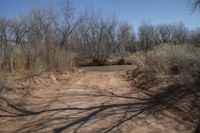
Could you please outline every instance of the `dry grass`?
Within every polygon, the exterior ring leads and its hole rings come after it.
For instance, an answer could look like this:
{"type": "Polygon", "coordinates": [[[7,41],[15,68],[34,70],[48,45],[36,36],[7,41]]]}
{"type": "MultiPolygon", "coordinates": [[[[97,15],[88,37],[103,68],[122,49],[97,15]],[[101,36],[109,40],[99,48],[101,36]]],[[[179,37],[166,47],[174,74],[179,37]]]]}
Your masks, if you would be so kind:
{"type": "Polygon", "coordinates": [[[0,93],[13,84],[17,81],[23,79],[27,79],[43,73],[47,71],[54,72],[66,71],[74,69],[75,65],[74,59],[76,55],[73,53],[64,49],[59,48],[61,47],[56,47],[55,45],[51,45],[47,46],[43,44],[34,45],[30,45],[28,44],[23,46],[19,45],[13,45],[11,44],[6,47],[1,48],[0,51],[0,93]]]}
{"type": "Polygon", "coordinates": [[[146,53],[140,52],[138,52],[131,56],[134,65],[135,64],[141,70],[149,71],[164,75],[170,75],[175,76],[173,75],[178,75],[179,79],[180,82],[185,83],[193,84],[194,83],[200,83],[200,48],[199,48],[189,45],[184,44],[180,45],[163,44],[163,45],[157,47],[153,50],[150,51],[146,53]]]}
{"type": "Polygon", "coordinates": [[[75,65],[74,61],[75,55],[74,53],[65,50],[55,46],[49,46],[47,50],[44,45],[28,45],[28,44],[24,46],[17,45],[13,45],[15,46],[10,45],[0,50],[0,69],[1,75],[9,75],[13,74],[14,75],[18,75],[35,74],[40,74],[40,73],[48,70],[49,71],[59,71],[72,69],[75,65]]]}
{"type": "Polygon", "coordinates": [[[167,44],[165,45],[164,45],[155,49],[156,50],[152,52],[152,51],[149,52],[147,57],[147,61],[149,61],[150,67],[151,67],[159,72],[163,72],[162,73],[174,75],[175,74],[179,75],[180,79],[181,82],[186,83],[199,83],[200,81],[200,48],[195,47],[190,45],[171,45],[167,44]]]}
{"type": "Polygon", "coordinates": [[[129,59],[132,63],[133,64],[135,65],[142,70],[145,70],[146,68],[146,62],[145,64],[146,60],[145,53],[142,51],[138,51],[133,54],[129,54],[127,58],[128,58],[128,61],[129,59]]]}

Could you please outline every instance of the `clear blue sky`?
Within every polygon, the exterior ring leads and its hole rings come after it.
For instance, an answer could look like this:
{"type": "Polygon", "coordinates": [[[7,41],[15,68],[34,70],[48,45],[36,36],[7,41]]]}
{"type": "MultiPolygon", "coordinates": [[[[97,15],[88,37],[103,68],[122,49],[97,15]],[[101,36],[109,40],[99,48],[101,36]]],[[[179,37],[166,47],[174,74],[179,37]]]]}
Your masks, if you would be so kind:
{"type": "MultiPolygon", "coordinates": [[[[190,0],[72,0],[72,1],[74,5],[78,10],[91,8],[94,9],[100,10],[105,13],[110,15],[113,14],[119,19],[124,20],[126,20],[133,25],[134,29],[137,29],[141,22],[143,21],[148,22],[152,24],[156,24],[169,23],[178,22],[182,21],[187,27],[191,28],[200,27],[200,11],[193,13],[192,12],[190,6],[188,2],[190,0]]],[[[20,14],[24,14],[33,7],[44,7],[50,3],[50,1],[56,2],[58,0],[0,0],[0,14],[7,16],[12,18],[13,17],[19,16],[20,14]]]]}

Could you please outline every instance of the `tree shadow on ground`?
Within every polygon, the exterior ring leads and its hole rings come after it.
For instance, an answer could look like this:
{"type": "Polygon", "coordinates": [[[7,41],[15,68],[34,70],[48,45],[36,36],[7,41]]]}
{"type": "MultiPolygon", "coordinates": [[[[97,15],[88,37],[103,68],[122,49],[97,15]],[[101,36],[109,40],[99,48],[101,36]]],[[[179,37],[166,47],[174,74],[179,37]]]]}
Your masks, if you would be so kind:
{"type": "MultiPolygon", "coordinates": [[[[76,133],[83,130],[89,130],[89,132],[101,133],[114,132],[122,132],[119,127],[123,124],[129,121],[134,120],[141,119],[151,114],[155,116],[166,110],[174,113],[184,118],[191,115],[190,109],[184,112],[178,108],[178,104],[182,100],[189,97],[196,97],[193,91],[187,87],[183,85],[172,85],[163,89],[163,91],[153,94],[149,93],[143,98],[135,96],[119,95],[109,91],[101,90],[96,89],[96,94],[79,94],[82,96],[87,96],[91,98],[101,97],[106,98],[116,98],[123,99],[121,103],[119,100],[111,102],[103,102],[99,104],[94,106],[84,107],[78,107],[74,106],[61,108],[46,109],[38,111],[34,111],[23,108],[13,104],[7,101],[7,105],[11,108],[8,110],[0,108],[1,112],[6,112],[0,115],[1,118],[10,118],[14,119],[21,118],[29,118],[33,120],[27,122],[21,127],[14,132],[40,132],[49,129],[55,133],[60,133],[64,131],[70,131],[76,133]],[[98,123],[98,127],[94,126],[98,123]]],[[[171,117],[163,113],[161,113],[167,117],[171,117]]]]}

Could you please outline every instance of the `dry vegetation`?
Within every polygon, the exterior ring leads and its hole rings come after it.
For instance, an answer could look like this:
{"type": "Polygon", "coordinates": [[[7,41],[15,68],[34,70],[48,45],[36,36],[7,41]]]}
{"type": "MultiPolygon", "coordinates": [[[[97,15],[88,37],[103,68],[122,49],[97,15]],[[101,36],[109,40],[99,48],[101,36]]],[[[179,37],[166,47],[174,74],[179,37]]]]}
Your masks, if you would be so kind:
{"type": "MultiPolygon", "coordinates": [[[[156,100],[158,111],[168,109],[177,114],[181,117],[183,121],[188,121],[192,123],[199,123],[200,113],[200,92],[199,88],[200,84],[200,27],[193,30],[189,29],[182,23],[155,25],[144,23],[140,24],[137,36],[132,26],[126,22],[119,21],[113,16],[107,16],[99,12],[94,11],[82,12],[77,12],[72,6],[69,1],[63,1],[60,7],[55,9],[51,7],[44,9],[33,9],[28,14],[15,19],[9,19],[0,15],[0,94],[3,89],[13,87],[7,87],[8,83],[24,78],[33,76],[32,80],[26,80],[24,85],[17,88],[32,88],[36,83],[47,87],[46,82],[58,85],[60,80],[64,79],[64,81],[69,80],[73,74],[69,72],[73,70],[79,65],[85,65],[81,62],[86,62],[86,65],[106,65],[119,64],[117,65],[131,64],[135,65],[136,69],[127,72],[128,77],[133,81],[133,85],[148,95],[150,100],[156,100]],[[39,77],[34,77],[36,75],[43,75],[39,77]],[[51,72],[50,77],[46,75],[51,72]]],[[[193,3],[194,8],[199,8],[199,0],[197,0],[193,3]]],[[[41,86],[35,86],[37,89],[41,86]]]]}
{"type": "Polygon", "coordinates": [[[173,76],[179,81],[176,82],[187,84],[193,84],[198,85],[200,80],[199,71],[200,73],[200,60],[199,62],[200,55],[200,51],[199,47],[195,47],[191,45],[184,44],[180,45],[167,44],[163,44],[160,46],[158,46],[151,50],[146,53],[142,52],[137,52],[129,57],[136,66],[142,71],[147,71],[151,72],[155,74],[173,76]]]}
{"type": "Polygon", "coordinates": [[[200,43],[199,36],[199,28],[192,30],[189,29],[182,23],[155,25],[144,23],[141,24],[138,30],[138,35],[136,35],[133,27],[128,22],[117,20],[115,16],[109,16],[93,10],[79,12],[73,7],[69,1],[63,0],[59,7],[50,7],[42,9],[40,8],[33,9],[28,13],[15,19],[10,19],[0,15],[0,45],[1,49],[0,54],[0,65],[1,72],[10,72],[31,71],[34,73],[40,73],[41,71],[70,69],[74,67],[74,65],[82,65],[78,60],[85,60],[89,59],[92,64],[97,65],[102,65],[109,64],[108,61],[112,55],[116,55],[120,58],[113,64],[130,64],[130,62],[126,62],[125,58],[130,54],[140,50],[144,51],[145,53],[152,49],[156,46],[164,43],[168,43],[176,45],[187,44],[191,44],[198,47],[200,43]]]}
{"type": "Polygon", "coordinates": [[[177,116],[177,119],[181,119],[184,125],[197,127],[196,130],[199,130],[198,127],[200,115],[200,101],[199,97],[200,93],[199,89],[200,73],[200,61],[199,63],[200,55],[200,49],[191,45],[181,44],[183,45],[163,44],[161,46],[157,46],[152,50],[151,50],[146,53],[142,52],[138,52],[131,56],[133,62],[137,67],[132,71],[128,71],[127,74],[129,75],[128,77],[137,88],[151,99],[157,99],[157,104],[154,108],[159,111],[168,110],[177,116]]]}

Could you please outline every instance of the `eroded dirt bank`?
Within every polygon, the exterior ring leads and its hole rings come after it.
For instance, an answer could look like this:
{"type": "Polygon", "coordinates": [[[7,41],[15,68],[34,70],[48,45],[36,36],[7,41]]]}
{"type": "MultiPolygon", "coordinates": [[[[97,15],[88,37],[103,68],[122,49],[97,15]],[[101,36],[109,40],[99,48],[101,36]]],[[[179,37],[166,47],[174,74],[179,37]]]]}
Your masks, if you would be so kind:
{"type": "Polygon", "coordinates": [[[35,133],[37,132],[42,133],[48,132],[59,133],[61,132],[66,133],[105,133],[103,132],[123,133],[185,133],[192,131],[179,122],[173,119],[173,115],[168,112],[164,114],[159,112],[150,114],[147,110],[151,109],[151,104],[147,104],[145,100],[141,100],[142,94],[138,93],[123,76],[126,70],[133,66],[116,66],[114,67],[102,67],[104,68],[97,67],[85,68],[86,72],[63,85],[58,87],[50,87],[47,89],[40,89],[18,101],[15,101],[15,104],[9,104],[7,110],[1,109],[0,116],[0,133],[35,133]]]}

